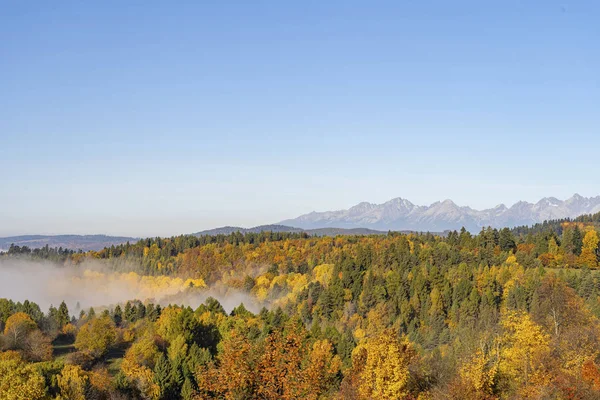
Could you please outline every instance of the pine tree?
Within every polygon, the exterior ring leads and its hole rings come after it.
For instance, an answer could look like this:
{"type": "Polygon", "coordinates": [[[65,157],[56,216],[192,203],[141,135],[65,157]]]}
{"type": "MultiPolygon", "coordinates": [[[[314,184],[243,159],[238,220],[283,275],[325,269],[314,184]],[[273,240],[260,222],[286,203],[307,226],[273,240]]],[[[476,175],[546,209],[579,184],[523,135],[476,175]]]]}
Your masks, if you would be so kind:
{"type": "Polygon", "coordinates": [[[576,225],[573,232],[573,244],[574,254],[578,255],[578,257],[581,253],[583,245],[583,235],[581,231],[577,225],[576,225]]]}
{"type": "Polygon", "coordinates": [[[132,306],[130,301],[127,301],[125,306],[124,313],[124,318],[129,321],[131,322],[135,322],[135,313],[132,306]]]}
{"type": "Polygon", "coordinates": [[[146,308],[143,303],[139,302],[137,305],[137,307],[135,309],[135,316],[136,320],[138,320],[143,319],[146,315],[146,308]]]}
{"type": "Polygon", "coordinates": [[[502,251],[513,251],[516,249],[516,245],[514,237],[511,231],[507,228],[503,228],[499,233],[499,245],[502,251]]]}
{"type": "Polygon", "coordinates": [[[123,318],[122,317],[122,310],[120,306],[121,305],[116,305],[113,312],[112,318],[116,326],[120,326],[121,323],[123,318]]]}
{"type": "Polygon", "coordinates": [[[181,398],[184,400],[190,400],[193,398],[195,391],[191,380],[186,378],[182,387],[181,394],[181,398]]]}
{"type": "Polygon", "coordinates": [[[169,399],[172,392],[173,384],[171,374],[171,365],[167,357],[162,353],[161,353],[156,363],[154,370],[154,377],[156,382],[159,386],[161,391],[161,399],[169,399]]]}
{"type": "Polygon", "coordinates": [[[148,303],[146,307],[146,316],[150,321],[155,322],[158,318],[157,312],[154,304],[152,303],[148,303]]]}
{"type": "Polygon", "coordinates": [[[70,318],[68,308],[65,302],[63,301],[62,301],[58,309],[57,315],[57,319],[58,327],[61,328],[70,322],[70,318]]]}
{"type": "Polygon", "coordinates": [[[184,361],[182,368],[186,379],[194,379],[194,376],[199,367],[208,364],[212,359],[211,353],[208,349],[199,347],[195,342],[189,348],[188,352],[184,361]]]}

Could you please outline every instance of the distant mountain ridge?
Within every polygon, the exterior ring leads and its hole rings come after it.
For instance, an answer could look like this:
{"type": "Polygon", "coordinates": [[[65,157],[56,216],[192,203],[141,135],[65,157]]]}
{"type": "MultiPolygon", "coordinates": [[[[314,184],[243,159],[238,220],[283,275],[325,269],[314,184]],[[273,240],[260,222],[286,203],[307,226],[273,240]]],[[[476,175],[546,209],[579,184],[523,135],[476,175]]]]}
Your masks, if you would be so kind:
{"type": "Polygon", "coordinates": [[[66,249],[87,251],[92,250],[100,250],[104,248],[128,242],[135,243],[139,238],[116,236],[98,235],[22,235],[20,236],[4,237],[0,239],[0,250],[8,250],[11,244],[19,246],[26,246],[32,249],[37,248],[41,248],[47,245],[52,248],[57,247],[61,247],[66,249]]]}
{"type": "Polygon", "coordinates": [[[384,231],[392,230],[429,231],[443,232],[463,227],[475,233],[483,227],[491,226],[497,228],[530,225],[548,220],[572,218],[582,215],[600,212],[600,196],[587,198],[576,194],[564,201],[552,197],[546,197],[534,204],[523,201],[518,202],[509,208],[503,204],[490,209],[476,210],[469,207],[456,205],[452,200],[439,201],[427,206],[420,206],[402,198],[396,198],[381,204],[363,202],[346,210],[319,212],[313,212],[279,222],[279,224],[305,229],[312,229],[332,227],[345,228],[366,228],[384,231]]]}
{"type": "Polygon", "coordinates": [[[300,233],[305,231],[308,235],[321,236],[352,235],[362,235],[385,234],[386,232],[363,228],[357,228],[347,229],[332,227],[312,229],[305,229],[277,224],[271,225],[262,225],[250,228],[235,227],[227,226],[203,231],[192,234],[198,236],[212,236],[221,234],[228,235],[237,232],[244,234],[248,233],[273,232],[300,233]]]}
{"type": "Polygon", "coordinates": [[[226,235],[237,232],[244,233],[259,233],[263,231],[280,232],[300,232],[304,231],[304,229],[281,225],[261,225],[256,227],[248,228],[239,227],[231,226],[227,226],[211,229],[206,230],[191,234],[197,236],[210,236],[217,235],[221,234],[226,235]]]}

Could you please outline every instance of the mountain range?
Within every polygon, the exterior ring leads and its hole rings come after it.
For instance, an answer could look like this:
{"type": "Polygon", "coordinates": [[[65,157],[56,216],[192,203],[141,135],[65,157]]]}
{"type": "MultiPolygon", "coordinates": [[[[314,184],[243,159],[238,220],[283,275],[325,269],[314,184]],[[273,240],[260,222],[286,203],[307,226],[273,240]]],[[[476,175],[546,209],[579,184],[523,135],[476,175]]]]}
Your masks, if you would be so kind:
{"type": "Polygon", "coordinates": [[[535,203],[520,201],[510,207],[501,204],[491,209],[478,210],[465,206],[459,206],[451,200],[438,201],[428,206],[420,206],[402,198],[396,198],[381,204],[362,202],[346,210],[313,212],[295,218],[282,221],[278,224],[307,229],[312,229],[332,227],[341,228],[366,228],[383,231],[392,230],[431,231],[442,231],[459,229],[463,226],[470,231],[477,232],[483,227],[510,227],[533,224],[547,220],[569,218],[600,212],[600,196],[587,198],[576,194],[564,201],[552,197],[546,197],[535,203]]]}

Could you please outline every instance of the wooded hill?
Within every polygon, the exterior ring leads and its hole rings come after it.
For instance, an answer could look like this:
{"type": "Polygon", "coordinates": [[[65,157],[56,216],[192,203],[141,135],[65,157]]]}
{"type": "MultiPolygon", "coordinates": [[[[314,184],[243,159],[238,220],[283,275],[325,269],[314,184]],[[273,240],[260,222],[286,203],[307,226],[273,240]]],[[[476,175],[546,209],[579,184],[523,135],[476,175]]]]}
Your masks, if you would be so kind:
{"type": "MultiPolygon", "coordinates": [[[[100,316],[89,310],[68,322],[56,309],[44,314],[35,306],[4,302],[0,307],[4,329],[4,352],[0,356],[0,387],[8,382],[1,371],[20,371],[10,387],[32,388],[30,399],[92,392],[99,398],[224,398],[455,399],[550,398],[596,399],[600,397],[600,294],[598,232],[599,214],[570,221],[554,221],[528,228],[485,229],[475,236],[464,230],[446,235],[393,233],[368,236],[313,237],[303,233],[256,233],[147,239],[94,252],[54,255],[63,265],[84,267],[86,259],[101,260],[116,271],[134,269],[138,275],[168,275],[202,280],[206,287],[226,287],[233,293],[245,293],[267,307],[255,315],[242,306],[227,314],[213,298],[197,309],[164,305],[159,309],[142,299],[108,309],[100,316]],[[39,330],[38,340],[72,337],[76,351],[66,359],[33,351],[30,336],[39,330]],[[16,325],[27,327],[21,341],[12,339],[16,325]]],[[[13,247],[9,256],[34,257],[13,247]]],[[[185,291],[201,293],[207,288],[193,284],[185,291]]]]}

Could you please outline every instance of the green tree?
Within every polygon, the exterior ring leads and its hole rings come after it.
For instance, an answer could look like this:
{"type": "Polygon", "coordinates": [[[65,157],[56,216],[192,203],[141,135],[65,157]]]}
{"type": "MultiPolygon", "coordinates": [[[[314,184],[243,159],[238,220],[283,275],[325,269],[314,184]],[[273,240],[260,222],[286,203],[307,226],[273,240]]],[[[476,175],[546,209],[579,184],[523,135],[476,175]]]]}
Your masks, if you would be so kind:
{"type": "Polygon", "coordinates": [[[515,251],[516,249],[516,244],[515,239],[513,234],[509,228],[503,228],[499,233],[499,245],[502,251],[515,251]]]}
{"type": "Polygon", "coordinates": [[[56,318],[58,325],[59,328],[61,328],[70,322],[70,317],[68,308],[65,302],[63,301],[62,301],[58,309],[56,318]]]}
{"type": "Polygon", "coordinates": [[[161,353],[156,364],[154,371],[155,379],[160,388],[160,398],[165,400],[177,398],[181,392],[183,383],[183,376],[181,372],[179,364],[170,362],[168,358],[163,354],[161,353]]]}
{"type": "Polygon", "coordinates": [[[113,311],[112,319],[116,326],[120,326],[123,319],[123,314],[120,305],[116,305],[113,311]]]}

